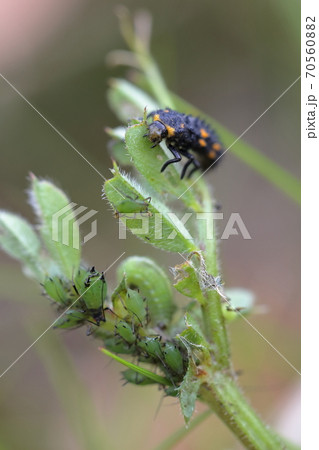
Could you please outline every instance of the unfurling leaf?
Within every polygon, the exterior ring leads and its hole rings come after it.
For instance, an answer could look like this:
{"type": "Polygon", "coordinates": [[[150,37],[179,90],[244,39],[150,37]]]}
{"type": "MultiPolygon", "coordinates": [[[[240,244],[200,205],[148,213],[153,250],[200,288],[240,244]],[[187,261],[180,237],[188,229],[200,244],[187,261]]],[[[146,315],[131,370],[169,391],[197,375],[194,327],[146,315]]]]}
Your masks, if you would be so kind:
{"type": "Polygon", "coordinates": [[[133,289],[137,289],[142,297],[146,299],[146,305],[148,310],[150,323],[154,325],[161,324],[167,326],[171,320],[176,307],[174,303],[169,279],[163,270],[150,258],[134,256],[126,259],[119,267],[117,274],[119,281],[125,276],[125,282],[127,286],[133,289]]]}
{"type": "Polygon", "coordinates": [[[172,271],[175,276],[175,281],[174,286],[179,292],[188,297],[194,298],[198,300],[202,304],[206,303],[199,283],[197,271],[190,261],[186,261],[181,264],[174,267],[172,271]]]}
{"type": "Polygon", "coordinates": [[[196,376],[197,369],[195,365],[190,358],[188,369],[184,378],[180,386],[179,393],[180,402],[182,413],[184,417],[186,425],[188,424],[193,414],[197,397],[198,392],[201,384],[201,380],[196,376]]]}

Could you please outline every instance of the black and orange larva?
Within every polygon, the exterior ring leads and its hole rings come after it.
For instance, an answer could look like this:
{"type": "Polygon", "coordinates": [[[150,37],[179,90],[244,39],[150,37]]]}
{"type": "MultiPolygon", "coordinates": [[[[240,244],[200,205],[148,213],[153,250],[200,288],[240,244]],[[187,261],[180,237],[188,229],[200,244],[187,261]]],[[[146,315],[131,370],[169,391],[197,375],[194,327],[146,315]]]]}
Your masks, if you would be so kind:
{"type": "Polygon", "coordinates": [[[188,167],[192,164],[194,166],[187,176],[190,177],[196,169],[200,169],[205,170],[211,167],[215,167],[224,150],[215,132],[200,118],[184,114],[167,108],[165,109],[160,109],[152,112],[147,116],[153,120],[148,126],[148,133],[144,135],[153,143],[152,148],[159,144],[164,138],[168,148],[173,154],[174,158],[165,162],[161,169],[162,173],[170,164],[181,161],[183,155],[188,159],[183,168],[181,174],[181,178],[184,178],[188,167]],[[196,153],[196,159],[195,157],[192,152],[196,153]]]}

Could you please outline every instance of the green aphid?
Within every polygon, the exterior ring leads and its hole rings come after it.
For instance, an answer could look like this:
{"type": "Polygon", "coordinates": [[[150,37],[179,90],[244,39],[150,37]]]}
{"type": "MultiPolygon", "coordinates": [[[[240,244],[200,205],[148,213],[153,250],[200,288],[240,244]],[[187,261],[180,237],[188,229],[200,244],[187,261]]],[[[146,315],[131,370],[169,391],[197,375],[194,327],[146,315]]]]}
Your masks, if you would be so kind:
{"type": "Polygon", "coordinates": [[[76,291],[80,296],[86,307],[90,316],[93,318],[97,325],[99,325],[101,321],[105,321],[104,312],[104,303],[106,299],[107,293],[107,285],[105,281],[104,274],[101,275],[99,272],[96,272],[94,267],[89,271],[80,268],[74,279],[74,286],[76,291]]]}
{"type": "Polygon", "coordinates": [[[116,314],[109,308],[105,308],[104,311],[105,324],[103,324],[103,329],[110,333],[114,333],[116,324],[118,320],[118,318],[116,314]]]}
{"type": "Polygon", "coordinates": [[[134,347],[133,347],[126,342],[122,340],[118,337],[113,336],[104,340],[104,344],[107,349],[114,353],[121,354],[130,354],[134,353],[134,347]]]}
{"type": "Polygon", "coordinates": [[[134,344],[136,341],[136,337],[131,326],[127,323],[123,321],[119,321],[115,327],[118,334],[129,344],[134,344]]]}
{"type": "Polygon", "coordinates": [[[45,291],[48,296],[56,302],[63,306],[67,306],[69,304],[70,294],[68,290],[68,288],[65,284],[62,279],[61,280],[58,276],[54,276],[52,277],[47,277],[44,282],[43,285],[45,291]]]}
{"type": "Polygon", "coordinates": [[[128,311],[132,314],[132,320],[136,323],[142,325],[146,322],[147,316],[147,311],[145,302],[141,295],[135,290],[129,289],[127,289],[127,293],[125,301],[125,306],[128,311]]]}
{"type": "Polygon", "coordinates": [[[119,267],[117,273],[119,281],[126,275],[126,282],[129,287],[133,289],[138,289],[141,296],[147,300],[147,307],[150,325],[162,328],[167,328],[171,320],[176,307],[173,301],[173,296],[170,281],[165,272],[161,269],[157,263],[150,259],[144,257],[134,256],[126,259],[119,267]]]}
{"type": "Polygon", "coordinates": [[[69,309],[62,316],[58,318],[54,324],[54,328],[63,328],[61,329],[73,328],[82,325],[87,319],[87,314],[82,311],[69,309]]]}
{"type": "Polygon", "coordinates": [[[153,358],[157,358],[161,360],[163,355],[162,352],[160,341],[158,337],[152,338],[146,337],[146,338],[142,340],[138,343],[138,347],[143,350],[146,354],[153,358]]]}
{"type": "Polygon", "coordinates": [[[153,380],[146,376],[139,373],[132,369],[129,369],[122,372],[123,378],[126,382],[127,383],[131,383],[137,385],[143,386],[152,384],[156,384],[156,381],[153,380]]]}
{"type": "Polygon", "coordinates": [[[167,396],[178,397],[179,395],[179,388],[174,386],[167,386],[169,387],[165,387],[165,393],[167,396]]]}
{"type": "Polygon", "coordinates": [[[168,367],[170,369],[175,373],[179,375],[181,375],[184,373],[184,369],[183,358],[181,354],[179,349],[173,343],[169,342],[167,342],[164,346],[163,351],[164,359],[165,363],[168,367]]]}
{"type": "Polygon", "coordinates": [[[145,213],[150,216],[152,215],[148,210],[151,200],[151,196],[144,199],[140,200],[137,194],[135,199],[130,196],[126,195],[122,201],[116,205],[116,211],[114,215],[117,219],[118,218],[127,214],[134,214],[141,213],[139,214],[145,213]]]}

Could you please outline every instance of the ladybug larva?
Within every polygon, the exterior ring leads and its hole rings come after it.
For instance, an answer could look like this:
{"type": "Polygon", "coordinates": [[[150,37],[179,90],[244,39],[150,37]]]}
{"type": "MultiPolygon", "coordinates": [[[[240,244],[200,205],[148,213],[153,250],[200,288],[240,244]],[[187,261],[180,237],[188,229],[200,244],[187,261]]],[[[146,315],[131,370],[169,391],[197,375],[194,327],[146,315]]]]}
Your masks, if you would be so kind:
{"type": "Polygon", "coordinates": [[[167,161],[162,165],[161,172],[166,169],[168,165],[181,161],[183,155],[188,159],[183,168],[181,174],[181,179],[183,179],[190,164],[194,166],[188,174],[188,178],[198,169],[206,170],[217,163],[224,150],[216,134],[204,121],[197,117],[177,112],[168,108],[164,109],[160,109],[152,112],[147,116],[153,120],[148,126],[148,132],[143,137],[148,137],[153,144],[152,148],[158,145],[164,138],[168,148],[172,153],[174,158],[167,161]],[[195,157],[192,152],[197,153],[195,157]]]}

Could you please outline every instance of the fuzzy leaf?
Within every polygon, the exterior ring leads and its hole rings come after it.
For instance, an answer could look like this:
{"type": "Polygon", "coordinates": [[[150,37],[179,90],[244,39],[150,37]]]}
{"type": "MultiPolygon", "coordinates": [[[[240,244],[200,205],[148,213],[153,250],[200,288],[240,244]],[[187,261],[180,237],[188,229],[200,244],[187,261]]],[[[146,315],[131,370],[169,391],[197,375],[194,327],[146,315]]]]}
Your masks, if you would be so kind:
{"type": "Polygon", "coordinates": [[[62,273],[70,279],[79,267],[80,261],[80,245],[79,228],[74,216],[72,209],[72,204],[63,191],[47,180],[40,180],[33,175],[31,177],[32,184],[30,192],[30,200],[33,207],[40,220],[40,229],[43,240],[51,256],[58,265],[62,273]]]}
{"type": "MultiPolygon", "coordinates": [[[[117,269],[117,277],[119,281],[125,276],[128,286],[133,286],[137,288],[140,293],[147,301],[147,307],[149,314],[150,326],[156,326],[159,324],[169,326],[174,312],[176,308],[173,298],[172,291],[169,278],[161,267],[156,262],[149,258],[136,256],[132,256],[124,260],[117,269]]],[[[122,282],[114,292],[118,295],[122,293],[123,289],[123,279],[122,282]]]]}
{"type": "Polygon", "coordinates": [[[209,365],[211,364],[210,347],[205,338],[202,331],[200,326],[197,322],[194,316],[187,312],[185,315],[185,320],[186,328],[181,334],[177,336],[185,346],[187,350],[189,358],[195,361],[197,360],[204,364],[209,365]]]}
{"type": "Polygon", "coordinates": [[[198,392],[201,384],[201,380],[196,376],[196,366],[190,358],[188,368],[179,390],[180,394],[180,402],[181,408],[186,424],[190,421],[194,411],[198,392]]]}
{"type": "Polygon", "coordinates": [[[140,185],[123,173],[119,171],[115,164],[114,174],[113,178],[105,182],[104,189],[105,193],[115,212],[120,219],[131,232],[144,241],[164,250],[172,252],[189,252],[196,249],[193,239],[182,223],[173,212],[168,209],[160,200],[152,196],[148,204],[144,203],[150,194],[144,191],[140,185]],[[127,213],[123,207],[123,204],[129,208],[127,213]],[[135,212],[131,210],[135,203],[135,212]]]}
{"type": "Polygon", "coordinates": [[[115,79],[111,81],[111,87],[107,93],[109,104],[120,120],[126,123],[133,118],[139,117],[146,106],[149,111],[151,111],[159,108],[158,104],[149,96],[143,91],[127,81],[122,79],[115,79]]]}
{"type": "Polygon", "coordinates": [[[196,211],[198,208],[198,202],[195,197],[193,189],[187,190],[189,186],[189,181],[180,179],[180,165],[172,164],[162,173],[161,168],[165,161],[172,158],[171,153],[162,142],[161,145],[151,149],[151,143],[147,137],[142,137],[148,132],[147,127],[143,122],[128,127],[125,138],[128,152],[129,152],[136,168],[148,181],[151,186],[162,196],[169,193],[177,198],[183,193],[182,200],[185,205],[196,211]]]}
{"type": "Polygon", "coordinates": [[[32,276],[42,282],[44,274],[40,268],[39,257],[41,249],[41,243],[31,225],[24,219],[12,213],[4,211],[0,211],[0,245],[4,251],[14,258],[20,261],[25,267],[31,276],[32,276]]]}
{"type": "Polygon", "coordinates": [[[186,261],[179,265],[178,265],[173,268],[173,272],[175,276],[175,281],[174,286],[179,292],[188,297],[194,298],[198,300],[201,304],[205,304],[205,299],[202,293],[197,274],[196,270],[193,266],[190,261],[186,261]]]}
{"type": "Polygon", "coordinates": [[[108,127],[104,130],[112,139],[108,142],[107,147],[111,154],[114,159],[123,166],[133,166],[131,158],[126,149],[125,142],[125,136],[126,128],[124,127],[108,128],[108,127]]]}

